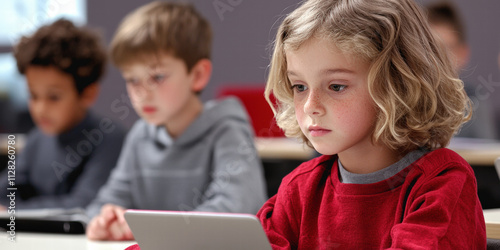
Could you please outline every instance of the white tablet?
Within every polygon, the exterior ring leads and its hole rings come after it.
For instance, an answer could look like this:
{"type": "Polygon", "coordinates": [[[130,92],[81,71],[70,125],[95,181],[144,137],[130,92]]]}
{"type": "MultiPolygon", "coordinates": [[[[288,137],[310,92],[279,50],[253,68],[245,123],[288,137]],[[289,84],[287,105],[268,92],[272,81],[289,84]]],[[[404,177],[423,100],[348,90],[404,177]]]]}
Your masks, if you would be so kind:
{"type": "Polygon", "coordinates": [[[215,213],[207,212],[154,211],[146,210],[127,210],[125,214],[125,218],[137,242],[142,250],[147,250],[166,249],[170,250],[203,249],[236,249],[261,250],[272,249],[266,235],[259,221],[256,216],[249,214],[215,213]]]}

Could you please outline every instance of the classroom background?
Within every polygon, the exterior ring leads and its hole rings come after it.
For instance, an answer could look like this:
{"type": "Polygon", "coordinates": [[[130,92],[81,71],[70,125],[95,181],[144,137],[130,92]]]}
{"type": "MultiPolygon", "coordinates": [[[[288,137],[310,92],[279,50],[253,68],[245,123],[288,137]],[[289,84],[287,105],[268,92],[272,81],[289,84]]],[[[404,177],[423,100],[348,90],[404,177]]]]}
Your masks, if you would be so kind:
{"type": "MultiPolygon", "coordinates": [[[[210,83],[201,96],[204,101],[216,98],[225,86],[264,86],[266,79],[273,41],[279,21],[299,4],[301,0],[190,0],[194,5],[211,23],[214,31],[213,58],[214,71],[210,83]]],[[[150,1],[125,0],[119,1],[81,0],[74,1],[66,0],[26,0],[20,1],[8,0],[3,2],[4,7],[0,12],[0,59],[0,133],[25,133],[32,127],[26,104],[28,96],[23,77],[18,74],[11,54],[13,45],[20,31],[27,34],[38,26],[54,20],[59,17],[56,13],[61,12],[80,25],[87,25],[100,32],[107,46],[121,19],[132,10],[150,1]]],[[[499,62],[500,44],[499,15],[500,1],[477,0],[479,1],[453,0],[465,24],[467,40],[471,51],[470,61],[460,76],[464,81],[475,83],[482,95],[479,105],[490,105],[494,107],[498,130],[500,136],[500,76],[499,62]]],[[[115,67],[110,64],[102,81],[100,96],[92,109],[98,113],[122,123],[129,129],[138,118],[130,104],[126,91],[124,81],[115,67]]],[[[416,0],[423,5],[435,2],[434,0],[416,0]]]]}

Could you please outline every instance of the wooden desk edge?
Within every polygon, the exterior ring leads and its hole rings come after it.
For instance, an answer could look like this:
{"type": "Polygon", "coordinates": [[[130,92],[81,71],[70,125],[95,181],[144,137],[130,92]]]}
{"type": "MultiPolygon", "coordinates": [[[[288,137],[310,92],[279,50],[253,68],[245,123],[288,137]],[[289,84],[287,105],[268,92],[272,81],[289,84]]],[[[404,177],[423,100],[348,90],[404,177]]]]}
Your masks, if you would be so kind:
{"type": "Polygon", "coordinates": [[[305,161],[311,159],[314,155],[314,150],[303,144],[292,139],[284,138],[261,138],[257,137],[254,140],[257,151],[260,158],[265,159],[282,159],[303,160],[305,161]]]}
{"type": "Polygon", "coordinates": [[[494,239],[500,239],[500,222],[486,222],[486,232],[487,238],[494,239]]]}
{"type": "Polygon", "coordinates": [[[466,160],[469,164],[473,165],[486,166],[493,166],[495,161],[499,156],[500,158],[500,148],[498,149],[484,150],[475,150],[477,151],[471,150],[457,149],[449,148],[454,151],[466,160]]]}

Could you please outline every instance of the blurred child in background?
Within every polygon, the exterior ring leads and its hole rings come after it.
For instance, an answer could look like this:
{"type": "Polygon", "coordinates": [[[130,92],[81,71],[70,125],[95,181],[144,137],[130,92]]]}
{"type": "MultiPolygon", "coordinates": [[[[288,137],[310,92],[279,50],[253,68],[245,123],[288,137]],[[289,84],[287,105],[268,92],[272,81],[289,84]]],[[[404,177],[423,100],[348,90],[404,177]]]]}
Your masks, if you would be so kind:
{"type": "Polygon", "coordinates": [[[165,2],[153,2],[137,9],[122,21],[111,43],[111,59],[121,72],[134,108],[141,118],[133,127],[127,136],[117,167],[95,201],[88,207],[88,214],[93,217],[87,229],[87,238],[95,240],[126,240],[134,238],[124,218],[125,209],[137,209],[256,213],[265,200],[265,184],[261,163],[253,143],[253,134],[245,109],[237,99],[232,98],[202,103],[199,94],[209,82],[212,70],[211,55],[212,32],[209,23],[191,5],[165,2]]]}
{"type": "MultiPolygon", "coordinates": [[[[426,6],[427,15],[431,30],[446,49],[450,55],[452,62],[455,71],[459,74],[466,68],[470,55],[470,50],[466,38],[465,26],[455,6],[449,1],[439,2],[426,6]]],[[[498,139],[497,130],[495,123],[494,110],[490,100],[482,98],[482,94],[486,91],[483,87],[470,82],[464,82],[466,92],[474,103],[474,112],[470,121],[463,126],[456,136],[461,137],[492,139],[498,139]]]]}
{"type": "MultiPolygon", "coordinates": [[[[26,76],[30,95],[29,109],[36,126],[28,135],[25,146],[15,162],[15,209],[53,208],[84,208],[94,199],[99,189],[106,181],[118,158],[125,132],[120,126],[108,118],[98,116],[89,110],[99,94],[99,81],[105,70],[106,55],[100,39],[94,32],[86,28],[77,27],[68,20],[61,19],[49,25],[43,26],[30,36],[22,37],[14,49],[15,56],[19,72],[26,76]]],[[[9,207],[8,187],[14,187],[8,183],[8,174],[7,169],[0,177],[0,205],[9,207]]]]}

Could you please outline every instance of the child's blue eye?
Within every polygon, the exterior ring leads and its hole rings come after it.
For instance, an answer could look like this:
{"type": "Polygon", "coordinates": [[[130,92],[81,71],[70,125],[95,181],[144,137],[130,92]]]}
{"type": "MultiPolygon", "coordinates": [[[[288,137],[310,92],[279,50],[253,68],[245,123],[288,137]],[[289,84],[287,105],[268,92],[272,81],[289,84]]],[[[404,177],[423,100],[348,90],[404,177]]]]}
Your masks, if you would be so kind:
{"type": "Polygon", "coordinates": [[[345,89],[346,87],[345,85],[333,84],[329,86],[330,89],[336,92],[339,92],[345,89]]]}
{"type": "Polygon", "coordinates": [[[156,74],[152,76],[153,81],[157,83],[161,83],[166,77],[165,75],[161,74],[156,74]]]}
{"type": "Polygon", "coordinates": [[[139,83],[140,82],[135,79],[127,79],[125,80],[126,84],[130,85],[135,86],[139,84],[139,83]]]}
{"type": "Polygon", "coordinates": [[[305,85],[300,84],[296,84],[292,86],[292,90],[293,89],[298,92],[302,92],[308,89],[307,88],[305,85]]]}

